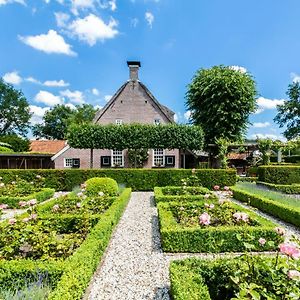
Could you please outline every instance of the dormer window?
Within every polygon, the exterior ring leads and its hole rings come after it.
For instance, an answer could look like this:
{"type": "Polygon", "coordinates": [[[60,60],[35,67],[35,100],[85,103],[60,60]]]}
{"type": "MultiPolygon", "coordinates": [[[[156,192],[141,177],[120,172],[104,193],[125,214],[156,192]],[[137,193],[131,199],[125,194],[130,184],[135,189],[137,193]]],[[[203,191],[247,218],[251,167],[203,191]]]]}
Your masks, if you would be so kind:
{"type": "Polygon", "coordinates": [[[122,125],[123,124],[123,120],[121,119],[116,119],[116,125],[122,125]]]}
{"type": "Polygon", "coordinates": [[[160,125],[161,124],[160,119],[155,119],[154,121],[154,125],[160,125]]]}

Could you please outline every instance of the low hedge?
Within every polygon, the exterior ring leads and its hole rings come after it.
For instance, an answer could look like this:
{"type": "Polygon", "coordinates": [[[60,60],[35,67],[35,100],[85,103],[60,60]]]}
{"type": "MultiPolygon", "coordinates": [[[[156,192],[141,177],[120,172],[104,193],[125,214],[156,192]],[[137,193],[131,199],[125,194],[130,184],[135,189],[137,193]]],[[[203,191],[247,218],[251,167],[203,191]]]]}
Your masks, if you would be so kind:
{"type": "Polygon", "coordinates": [[[0,197],[0,204],[5,204],[9,205],[9,208],[19,208],[19,207],[18,203],[21,201],[28,201],[32,199],[36,199],[38,203],[41,202],[42,202],[54,196],[55,190],[51,188],[44,188],[39,191],[28,196],[24,197],[18,197],[4,196],[0,197]]]}
{"type": "Polygon", "coordinates": [[[292,155],[290,156],[286,156],[284,157],[284,161],[288,163],[300,163],[300,155],[292,155]]]}
{"type": "Polygon", "coordinates": [[[287,194],[300,194],[300,184],[285,185],[279,184],[275,184],[263,182],[258,181],[257,184],[264,186],[272,190],[278,191],[287,194]]]}
{"type": "MultiPolygon", "coordinates": [[[[261,249],[258,240],[263,237],[267,240],[271,240],[279,242],[281,241],[281,237],[274,231],[275,224],[238,205],[234,204],[233,205],[238,211],[245,212],[253,219],[257,220],[260,225],[258,226],[225,226],[201,228],[197,227],[186,227],[178,224],[172,212],[172,207],[189,205],[189,203],[185,204],[178,202],[172,202],[168,203],[158,203],[158,209],[162,247],[165,252],[188,252],[192,253],[197,252],[208,252],[212,253],[227,252],[235,252],[246,251],[244,242],[250,242],[251,238],[249,234],[255,238],[255,243],[256,249],[261,249]],[[239,240],[238,234],[243,236],[243,240],[239,240]]],[[[275,247],[269,246],[264,249],[267,250],[275,250],[275,247]]]]}
{"type": "MultiPolygon", "coordinates": [[[[29,182],[36,180],[36,175],[40,175],[45,178],[44,182],[46,187],[54,188],[56,190],[62,190],[69,191],[88,179],[94,177],[108,177],[114,179],[120,184],[130,187],[134,190],[147,191],[152,191],[155,186],[177,186],[181,184],[181,180],[192,175],[191,170],[185,169],[90,169],[86,170],[82,169],[68,169],[64,170],[54,169],[42,170],[44,169],[32,170],[4,170],[0,170],[0,175],[5,183],[15,180],[16,175],[29,182]]],[[[215,185],[224,186],[233,186],[236,182],[236,169],[197,169],[195,173],[204,187],[211,188],[215,185]]]]}
{"type": "Polygon", "coordinates": [[[105,194],[106,195],[113,196],[117,195],[119,188],[117,182],[113,179],[105,177],[99,178],[101,177],[96,177],[88,179],[85,183],[86,187],[86,189],[85,187],[87,196],[98,196],[99,192],[101,192],[105,194]]]}
{"type": "Polygon", "coordinates": [[[237,182],[256,182],[258,179],[258,177],[247,177],[237,176],[237,182]]]}
{"type": "Polygon", "coordinates": [[[10,261],[0,261],[0,290],[14,290],[25,286],[31,283],[36,282],[41,282],[46,283],[50,285],[50,287],[55,288],[57,283],[60,279],[63,272],[63,262],[41,262],[29,260],[14,260],[10,261]]]}
{"type": "Polygon", "coordinates": [[[269,183],[278,184],[288,185],[296,183],[300,184],[300,166],[260,166],[258,169],[258,181],[269,183]]]}
{"type": "Polygon", "coordinates": [[[125,189],[119,197],[103,215],[98,223],[89,234],[86,239],[77,251],[65,261],[65,270],[55,290],[50,293],[49,300],[78,300],[82,298],[89,283],[109,242],[111,235],[123,212],[129,200],[131,193],[131,189],[125,189]]]}
{"type": "Polygon", "coordinates": [[[176,191],[177,192],[184,189],[181,187],[173,187],[170,186],[166,187],[155,187],[154,190],[154,195],[156,203],[162,202],[179,201],[187,202],[194,201],[199,201],[203,200],[212,201],[217,200],[217,197],[213,194],[206,188],[202,187],[186,187],[184,190],[188,192],[191,191],[198,191],[199,195],[192,195],[186,194],[180,195],[176,195],[176,191]],[[173,191],[175,195],[166,194],[165,192],[166,190],[171,191],[173,191]],[[204,197],[205,193],[210,195],[209,200],[204,197]]]}
{"type": "Polygon", "coordinates": [[[233,197],[238,200],[245,202],[252,206],[257,208],[264,212],[265,212],[281,219],[298,227],[300,227],[300,209],[277,202],[264,197],[253,194],[243,190],[236,187],[230,187],[233,192],[233,197]]]}

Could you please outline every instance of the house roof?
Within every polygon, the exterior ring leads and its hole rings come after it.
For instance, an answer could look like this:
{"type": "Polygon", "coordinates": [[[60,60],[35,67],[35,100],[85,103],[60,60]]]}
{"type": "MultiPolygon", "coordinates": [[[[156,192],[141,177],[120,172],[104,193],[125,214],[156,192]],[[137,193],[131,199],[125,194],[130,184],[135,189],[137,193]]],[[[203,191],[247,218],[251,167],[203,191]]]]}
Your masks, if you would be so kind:
{"type": "Polygon", "coordinates": [[[43,153],[54,154],[62,150],[66,145],[66,141],[62,140],[31,140],[30,143],[30,152],[39,153],[43,153]]]}
{"type": "Polygon", "coordinates": [[[231,160],[246,160],[247,156],[248,156],[247,153],[240,153],[230,152],[229,154],[228,152],[227,158],[231,160]]]}
{"type": "MultiPolygon", "coordinates": [[[[165,117],[171,122],[169,123],[174,123],[174,112],[165,106],[159,103],[157,99],[156,99],[145,85],[139,81],[136,82],[143,88],[146,93],[165,117]]],[[[128,84],[130,84],[130,81],[128,81],[122,85],[113,96],[106,104],[102,109],[98,110],[98,111],[95,116],[93,122],[96,123],[107,110],[110,106],[112,106],[115,101],[128,84]]]]}

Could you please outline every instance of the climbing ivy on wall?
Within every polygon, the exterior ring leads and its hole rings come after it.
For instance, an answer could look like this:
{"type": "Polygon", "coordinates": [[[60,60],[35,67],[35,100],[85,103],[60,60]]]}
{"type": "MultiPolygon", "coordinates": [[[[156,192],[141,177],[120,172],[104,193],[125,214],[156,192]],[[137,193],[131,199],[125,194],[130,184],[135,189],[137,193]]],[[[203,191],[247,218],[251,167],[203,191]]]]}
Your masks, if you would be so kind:
{"type": "Polygon", "coordinates": [[[69,145],[74,148],[85,149],[113,149],[117,150],[130,149],[151,149],[155,148],[170,149],[181,149],[198,150],[202,149],[203,143],[203,132],[200,126],[182,125],[173,124],[163,125],[126,124],[122,125],[104,125],[86,124],[84,125],[73,125],[69,127],[67,137],[69,145]]]}

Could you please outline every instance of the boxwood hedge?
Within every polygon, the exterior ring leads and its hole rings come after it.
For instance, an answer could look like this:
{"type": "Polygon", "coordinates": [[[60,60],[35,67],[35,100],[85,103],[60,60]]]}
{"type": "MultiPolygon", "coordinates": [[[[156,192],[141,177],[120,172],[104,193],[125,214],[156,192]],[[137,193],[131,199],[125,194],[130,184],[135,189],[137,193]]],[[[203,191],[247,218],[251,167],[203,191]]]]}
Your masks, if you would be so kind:
{"type": "MultiPolygon", "coordinates": [[[[0,175],[5,183],[15,180],[16,176],[17,175],[28,182],[36,180],[36,175],[40,175],[45,178],[44,182],[46,187],[54,188],[56,190],[64,190],[69,191],[88,179],[94,177],[108,177],[114,179],[119,183],[131,188],[134,190],[147,191],[152,191],[155,186],[175,186],[181,184],[181,180],[192,175],[191,170],[183,169],[90,169],[86,170],[82,169],[66,169],[68,170],[50,169],[47,170],[40,169],[36,170],[0,170],[0,175]]],[[[236,169],[230,169],[223,170],[219,169],[197,169],[196,174],[204,187],[211,188],[215,185],[226,186],[224,185],[231,186],[236,183],[236,169]]]]}
{"type": "Polygon", "coordinates": [[[233,193],[233,197],[238,200],[245,202],[252,206],[257,208],[264,212],[265,212],[281,219],[298,227],[300,227],[300,209],[266,198],[265,197],[256,195],[243,190],[237,187],[231,187],[233,193]]]}
{"type": "Polygon", "coordinates": [[[258,169],[258,181],[269,183],[278,184],[288,185],[296,183],[300,183],[300,166],[260,166],[258,169]]]}
{"type": "Polygon", "coordinates": [[[300,194],[300,184],[293,184],[289,185],[281,184],[275,184],[263,182],[257,182],[257,184],[264,186],[272,190],[273,190],[287,194],[300,194]]]}
{"type": "MultiPolygon", "coordinates": [[[[186,227],[179,224],[172,213],[172,209],[190,204],[189,203],[183,204],[179,202],[161,202],[157,204],[159,217],[162,247],[165,252],[188,252],[192,253],[197,252],[209,252],[213,253],[226,252],[238,252],[246,250],[245,247],[244,242],[250,242],[256,246],[256,251],[261,250],[258,240],[263,237],[267,240],[272,240],[276,242],[282,241],[281,237],[274,231],[275,224],[240,206],[235,204],[232,205],[239,211],[246,212],[252,219],[256,219],[260,224],[257,226],[249,226],[245,225],[241,226],[225,226],[201,228],[199,227],[186,227]],[[243,240],[238,239],[238,235],[243,235],[243,240]],[[251,237],[255,237],[255,242],[251,241],[251,237]]],[[[275,250],[275,247],[269,246],[264,250],[275,250]]]]}

